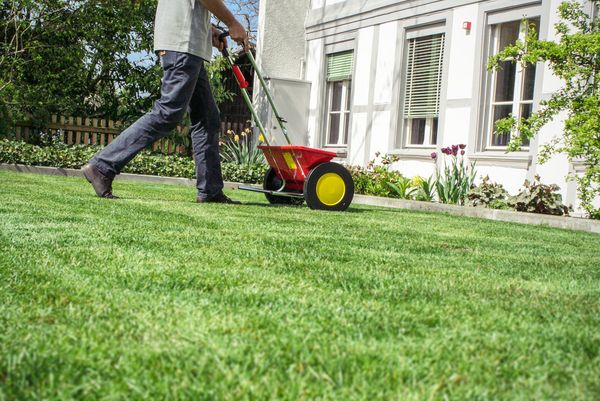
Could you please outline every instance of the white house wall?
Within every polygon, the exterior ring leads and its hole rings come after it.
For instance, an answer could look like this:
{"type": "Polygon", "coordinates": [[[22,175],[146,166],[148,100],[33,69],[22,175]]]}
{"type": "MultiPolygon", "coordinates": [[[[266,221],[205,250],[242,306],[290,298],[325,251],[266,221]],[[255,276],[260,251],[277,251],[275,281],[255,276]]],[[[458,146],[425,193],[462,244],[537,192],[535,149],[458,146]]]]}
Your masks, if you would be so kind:
{"type": "Polygon", "coordinates": [[[311,146],[315,147],[318,140],[319,121],[322,113],[320,101],[321,98],[322,86],[317,83],[321,81],[324,72],[323,47],[324,40],[320,39],[308,42],[307,50],[307,58],[305,79],[312,83],[309,105],[308,130],[308,142],[311,146]]]}
{"type": "Polygon", "coordinates": [[[302,79],[304,65],[305,37],[303,21],[308,12],[309,0],[299,0],[280,2],[264,0],[260,2],[259,13],[259,32],[257,44],[259,51],[258,59],[262,69],[267,75],[282,79],[302,79]]]}
{"type": "Polygon", "coordinates": [[[353,112],[351,118],[353,122],[355,118],[359,119],[358,124],[351,124],[352,129],[349,133],[349,141],[352,145],[349,149],[347,159],[350,164],[363,165],[367,162],[365,154],[370,147],[369,139],[372,127],[372,113],[369,112],[368,107],[372,100],[372,91],[373,85],[371,81],[371,73],[373,62],[373,44],[375,33],[375,27],[370,27],[359,30],[358,35],[357,44],[354,57],[355,69],[354,76],[362,78],[353,80],[352,108],[353,112]]]}

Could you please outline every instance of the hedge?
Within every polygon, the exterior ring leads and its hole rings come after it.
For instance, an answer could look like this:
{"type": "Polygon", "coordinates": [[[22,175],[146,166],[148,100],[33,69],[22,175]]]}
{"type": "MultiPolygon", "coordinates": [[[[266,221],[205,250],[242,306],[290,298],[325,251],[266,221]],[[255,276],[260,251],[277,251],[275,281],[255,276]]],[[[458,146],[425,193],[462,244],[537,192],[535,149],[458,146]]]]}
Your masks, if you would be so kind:
{"type": "MultiPolygon", "coordinates": [[[[100,146],[82,145],[66,145],[58,143],[45,147],[3,139],[0,143],[0,163],[29,165],[79,169],[99,150],[100,146]]],[[[152,153],[148,151],[142,151],[124,168],[123,173],[130,173],[172,177],[195,178],[195,172],[194,163],[192,158],[179,155],[165,155],[152,153]]],[[[263,164],[251,165],[242,165],[230,163],[222,163],[223,177],[225,181],[248,183],[261,183],[268,166],[263,164]]]]}

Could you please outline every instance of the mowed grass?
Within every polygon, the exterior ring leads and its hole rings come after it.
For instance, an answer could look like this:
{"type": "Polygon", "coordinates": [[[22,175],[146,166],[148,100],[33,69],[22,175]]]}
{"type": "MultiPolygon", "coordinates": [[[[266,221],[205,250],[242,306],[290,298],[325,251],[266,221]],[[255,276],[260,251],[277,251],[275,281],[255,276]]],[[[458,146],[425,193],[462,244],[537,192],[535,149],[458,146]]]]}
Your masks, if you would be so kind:
{"type": "Polygon", "coordinates": [[[228,194],[247,203],[241,206],[194,204],[194,188],[115,182],[115,192],[124,199],[113,201],[95,198],[88,184],[81,179],[0,172],[0,400],[577,400],[600,400],[600,235],[408,211],[353,207],[346,213],[318,212],[302,207],[270,207],[260,195],[236,191],[228,194]]]}

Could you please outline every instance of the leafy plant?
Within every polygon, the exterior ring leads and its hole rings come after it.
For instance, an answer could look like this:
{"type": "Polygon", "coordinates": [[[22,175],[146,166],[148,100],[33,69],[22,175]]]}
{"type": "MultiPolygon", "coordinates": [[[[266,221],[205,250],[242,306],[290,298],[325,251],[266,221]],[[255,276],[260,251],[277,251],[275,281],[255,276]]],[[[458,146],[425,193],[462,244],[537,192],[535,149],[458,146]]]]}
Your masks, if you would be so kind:
{"type": "Polygon", "coordinates": [[[98,0],[78,1],[56,0],[14,0],[2,2],[0,8],[0,105],[0,119],[19,120],[27,119],[40,126],[53,114],[108,117],[126,121],[138,117],[143,111],[148,110],[159,95],[161,68],[152,50],[153,24],[157,1],[147,0],[114,3],[98,0]]]}
{"type": "Polygon", "coordinates": [[[415,199],[421,201],[433,201],[435,194],[435,181],[433,176],[428,177],[430,178],[425,179],[419,176],[415,176],[417,177],[413,177],[413,185],[416,189],[415,199]]]}
{"type": "Polygon", "coordinates": [[[438,164],[439,160],[437,153],[432,153],[432,157],[436,163],[436,175],[435,186],[437,195],[440,202],[448,204],[453,204],[464,205],[468,194],[473,185],[476,173],[475,167],[475,163],[466,164],[464,158],[466,145],[462,144],[441,149],[443,154],[451,158],[450,164],[445,162],[441,172],[438,164]]]}
{"type": "Polygon", "coordinates": [[[383,155],[379,161],[380,154],[376,153],[376,158],[370,161],[366,168],[358,166],[351,166],[347,167],[355,183],[355,193],[360,194],[387,197],[396,197],[393,187],[389,184],[395,185],[401,182],[404,178],[399,172],[390,170],[391,165],[400,159],[397,155],[383,155]]]}
{"type": "Polygon", "coordinates": [[[524,184],[524,188],[514,197],[510,198],[509,203],[515,210],[525,212],[546,214],[555,215],[568,215],[569,208],[562,203],[562,196],[558,192],[560,188],[556,185],[545,185],[540,182],[540,177],[536,175],[532,184],[527,179],[524,184]]]}
{"type": "MultiPolygon", "coordinates": [[[[234,96],[233,92],[229,91],[225,85],[226,79],[228,76],[228,72],[231,68],[229,62],[222,55],[218,55],[209,63],[205,63],[207,74],[208,75],[212,93],[216,103],[219,105],[225,102],[232,100],[234,96]]],[[[235,56],[232,52],[232,56],[235,57],[235,56]]]]}
{"type": "MultiPolygon", "coordinates": [[[[251,138],[251,130],[247,128],[239,135],[230,130],[228,131],[226,136],[221,143],[221,157],[224,162],[233,163],[243,165],[251,165],[265,163],[264,153],[256,147],[256,143],[251,138]]],[[[257,142],[261,142],[260,137],[257,142]]]]}
{"type": "Polygon", "coordinates": [[[506,209],[510,208],[508,201],[510,197],[509,193],[504,188],[501,184],[494,183],[490,182],[489,176],[485,176],[480,184],[471,188],[467,195],[469,205],[477,207],[484,207],[496,209],[506,209]]]}
{"type": "Polygon", "coordinates": [[[391,188],[393,197],[404,199],[412,199],[414,193],[418,190],[413,185],[413,183],[411,179],[403,177],[400,177],[395,183],[391,182],[386,182],[389,187],[391,188]]]}
{"type": "MultiPolygon", "coordinates": [[[[533,28],[524,40],[509,46],[489,60],[488,68],[494,70],[507,60],[526,66],[546,61],[554,75],[562,79],[564,86],[553,94],[549,99],[540,102],[540,108],[527,119],[520,119],[510,116],[498,122],[496,128],[498,132],[512,135],[509,151],[518,150],[525,139],[533,138],[543,126],[550,122],[561,113],[566,112],[562,134],[543,146],[540,152],[540,162],[544,163],[553,155],[562,153],[566,155],[570,162],[580,161],[586,168],[581,176],[574,177],[578,184],[578,191],[582,206],[592,218],[600,216],[600,211],[593,203],[600,195],[600,47],[600,19],[587,15],[580,1],[566,1],[559,6],[560,21],[554,26],[559,39],[552,41],[539,40],[533,28]]],[[[597,10],[600,5],[600,0],[590,0],[589,4],[597,10]]]]}

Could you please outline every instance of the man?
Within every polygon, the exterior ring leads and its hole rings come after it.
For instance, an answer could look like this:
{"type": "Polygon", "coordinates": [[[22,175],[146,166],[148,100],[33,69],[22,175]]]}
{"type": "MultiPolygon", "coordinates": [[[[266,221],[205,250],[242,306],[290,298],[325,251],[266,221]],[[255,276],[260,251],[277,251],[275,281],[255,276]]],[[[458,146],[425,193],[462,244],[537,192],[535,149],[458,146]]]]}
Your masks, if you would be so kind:
{"type": "Polygon", "coordinates": [[[197,202],[236,203],[222,193],[223,185],[218,140],[220,117],[209,84],[204,62],[210,60],[213,46],[221,48],[226,45],[219,40],[220,31],[211,25],[211,12],[228,26],[231,38],[238,43],[248,47],[248,34],[221,0],[159,0],[156,14],[154,47],[161,60],[163,71],[160,99],[154,104],[153,109],[119,135],[116,140],[94,156],[82,170],[85,177],[92,185],[97,195],[104,198],[115,198],[112,192],[112,182],[115,176],[144,148],[169,134],[181,121],[186,111],[190,111],[192,145],[197,177],[197,202]]]}

